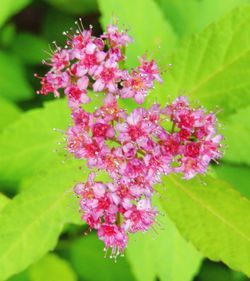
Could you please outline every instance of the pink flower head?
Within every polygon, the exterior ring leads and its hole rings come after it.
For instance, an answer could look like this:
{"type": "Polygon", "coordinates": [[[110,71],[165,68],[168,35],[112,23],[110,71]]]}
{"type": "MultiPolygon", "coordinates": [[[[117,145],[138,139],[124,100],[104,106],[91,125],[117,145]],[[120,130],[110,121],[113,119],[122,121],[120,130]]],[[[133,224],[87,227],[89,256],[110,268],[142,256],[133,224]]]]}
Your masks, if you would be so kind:
{"type": "Polygon", "coordinates": [[[162,111],[162,112],[164,115],[168,115],[172,118],[174,118],[176,113],[183,112],[184,110],[184,112],[189,108],[189,104],[187,98],[183,96],[180,96],[176,98],[171,104],[166,106],[162,111]]]}
{"type": "Polygon", "coordinates": [[[124,119],[126,116],[126,114],[124,110],[119,107],[118,106],[117,99],[111,94],[107,94],[105,98],[102,106],[96,110],[94,114],[95,116],[96,117],[101,118],[106,122],[114,121],[118,121],[120,119],[124,119]]]}
{"type": "Polygon", "coordinates": [[[143,231],[143,232],[148,230],[152,225],[155,221],[155,217],[157,213],[156,210],[152,209],[151,205],[149,201],[144,199],[145,200],[141,200],[138,204],[138,207],[134,207],[129,210],[125,212],[124,216],[125,220],[125,229],[126,229],[130,232],[135,233],[133,232],[143,231]]]}
{"type": "Polygon", "coordinates": [[[118,86],[118,84],[121,80],[123,73],[123,71],[119,70],[118,65],[115,61],[109,60],[107,60],[97,68],[94,74],[95,82],[93,85],[93,90],[96,92],[100,92],[104,90],[108,90],[111,94],[117,92],[118,86]]]}
{"type": "Polygon", "coordinates": [[[181,173],[184,175],[184,179],[188,180],[189,179],[193,178],[197,173],[202,174],[204,174],[207,169],[208,163],[209,163],[205,158],[204,160],[201,158],[186,157],[182,157],[180,161],[180,166],[178,167],[173,168],[173,171],[181,173]]]}
{"type": "MultiPolygon", "coordinates": [[[[64,33],[69,37],[69,40],[67,42],[67,43],[72,49],[72,54],[74,53],[76,54],[87,46],[87,44],[91,42],[92,38],[92,29],[88,29],[90,30],[83,30],[82,32],[78,33],[75,35],[73,37],[68,35],[68,33],[64,33]]],[[[73,56],[76,57],[78,56],[73,56]]]]}
{"type": "Polygon", "coordinates": [[[142,75],[150,81],[152,81],[156,80],[161,83],[162,83],[162,79],[161,79],[158,67],[154,60],[149,61],[149,62],[147,61],[145,56],[144,56],[140,58],[140,65],[138,68],[139,71],[141,75],[142,75]]]}
{"type": "Polygon", "coordinates": [[[93,137],[97,137],[106,139],[110,138],[111,139],[113,138],[115,134],[115,130],[110,125],[106,123],[100,123],[102,122],[93,124],[92,129],[92,133],[93,137]]]}
{"type": "Polygon", "coordinates": [[[68,101],[69,107],[73,108],[77,108],[78,107],[82,104],[88,103],[90,102],[90,98],[87,96],[87,92],[85,89],[81,89],[78,87],[74,85],[71,86],[65,89],[65,93],[68,97],[68,101]]]}
{"type": "Polygon", "coordinates": [[[87,130],[92,126],[94,121],[93,119],[93,115],[83,110],[83,109],[79,107],[72,109],[72,113],[71,116],[74,122],[75,126],[80,126],[84,129],[87,130]]]}
{"type": "Polygon", "coordinates": [[[66,72],[61,72],[63,73],[58,72],[54,73],[52,72],[48,72],[41,80],[42,89],[37,93],[41,94],[46,95],[50,92],[53,92],[56,97],[59,97],[60,95],[58,90],[67,86],[69,82],[69,78],[66,72]]]}
{"type": "Polygon", "coordinates": [[[97,46],[93,44],[92,43],[89,51],[87,48],[86,51],[82,54],[79,62],[77,65],[77,70],[76,72],[77,76],[82,77],[80,76],[85,75],[88,73],[89,75],[93,75],[96,70],[99,66],[101,62],[103,62],[106,56],[106,53],[102,51],[98,50],[97,46]],[[91,48],[93,46],[94,46],[92,49],[91,48]]]}
{"type": "Polygon", "coordinates": [[[123,252],[127,244],[128,240],[128,238],[124,230],[120,227],[114,224],[102,224],[100,228],[98,230],[98,236],[100,240],[104,241],[106,249],[107,248],[111,248],[112,250],[112,256],[117,256],[118,254],[123,252]]]}
{"type": "Polygon", "coordinates": [[[62,49],[63,50],[58,50],[58,51],[54,53],[53,57],[51,59],[51,65],[53,70],[59,71],[64,69],[64,68],[68,67],[70,62],[70,58],[68,50],[62,49]]]}
{"type": "Polygon", "coordinates": [[[103,34],[102,38],[107,39],[109,43],[111,48],[118,47],[123,47],[132,42],[133,41],[131,37],[125,32],[123,31],[119,31],[117,26],[113,25],[108,25],[107,28],[107,32],[103,34]]]}
{"type": "Polygon", "coordinates": [[[122,98],[132,98],[139,104],[143,103],[147,95],[149,90],[153,87],[153,83],[152,81],[147,79],[147,77],[141,74],[141,73],[134,70],[135,71],[132,71],[131,75],[127,75],[127,76],[122,83],[123,87],[120,91],[120,94],[122,98]]]}
{"type": "Polygon", "coordinates": [[[151,205],[154,192],[154,185],[162,182],[162,175],[167,175],[171,173],[181,173],[184,179],[190,179],[197,174],[204,174],[207,170],[210,162],[219,159],[222,155],[221,148],[222,136],[217,133],[217,119],[213,113],[208,113],[202,108],[193,108],[186,97],[180,96],[163,108],[157,103],[148,108],[137,107],[131,111],[125,106],[128,102],[122,98],[130,98],[141,104],[154,86],[154,81],[162,82],[157,64],[154,60],[146,61],[146,56],[142,56],[139,61],[139,66],[131,70],[125,68],[126,63],[125,48],[132,40],[125,31],[119,31],[117,26],[111,25],[107,27],[107,31],[99,37],[93,37],[91,28],[85,31],[80,23],[78,32],[74,35],[66,34],[68,39],[66,48],[56,47],[56,51],[52,54],[52,58],[44,63],[51,68],[41,79],[41,90],[37,93],[45,95],[51,92],[56,96],[65,93],[71,112],[72,124],[66,132],[66,150],[79,159],[84,159],[90,172],[87,180],[76,184],[73,190],[79,199],[80,210],[82,218],[88,225],[90,229],[95,229],[100,240],[104,242],[106,250],[111,247],[111,255],[115,257],[124,250],[128,242],[128,233],[143,232],[147,231],[156,221],[157,209],[151,205]],[[99,174],[104,175],[105,181],[96,181],[99,174]],[[98,97],[99,102],[93,102],[98,97]]]}
{"type": "Polygon", "coordinates": [[[141,137],[146,136],[153,130],[154,126],[155,125],[150,122],[149,123],[146,119],[147,114],[145,109],[141,108],[137,108],[128,116],[126,122],[118,124],[117,124],[116,128],[120,133],[118,137],[118,139],[122,142],[127,142],[134,141],[132,142],[138,141],[141,137]]]}

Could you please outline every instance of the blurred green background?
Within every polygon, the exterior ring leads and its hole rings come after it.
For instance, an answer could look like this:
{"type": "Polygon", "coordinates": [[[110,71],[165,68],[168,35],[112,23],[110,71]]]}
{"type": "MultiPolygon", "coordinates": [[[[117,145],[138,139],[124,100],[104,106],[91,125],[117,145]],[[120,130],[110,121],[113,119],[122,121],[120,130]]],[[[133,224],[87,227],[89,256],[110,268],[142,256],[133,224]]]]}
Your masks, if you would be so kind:
{"type": "MultiPolygon", "coordinates": [[[[42,97],[35,94],[39,87],[39,80],[32,75],[36,72],[43,75],[47,69],[40,62],[48,56],[45,51],[49,49],[49,45],[53,40],[62,45],[65,39],[61,33],[65,30],[69,30],[80,16],[87,27],[91,24],[96,35],[102,32],[100,21],[101,11],[105,5],[105,1],[100,1],[101,5],[94,0],[0,0],[0,131],[4,131],[8,125],[13,124],[20,119],[22,114],[35,108],[41,108],[44,102],[52,100],[52,96],[42,97]]],[[[244,274],[231,270],[224,264],[203,259],[198,255],[196,268],[189,273],[189,279],[183,279],[176,273],[182,271],[184,267],[188,267],[189,256],[184,247],[182,251],[173,245],[168,245],[170,259],[164,259],[151,249],[164,238],[156,237],[156,243],[152,233],[148,233],[148,239],[153,241],[137,246],[131,246],[131,251],[123,257],[118,259],[117,263],[104,257],[103,246],[93,233],[85,237],[82,233],[87,229],[81,225],[66,224],[57,242],[54,250],[18,274],[7,279],[13,281],[54,281],[58,280],[67,281],[81,280],[90,281],[131,281],[135,280],[198,281],[243,281],[250,280],[244,274]],[[173,275],[153,274],[151,268],[157,268],[160,263],[161,271],[171,271],[173,275]],[[175,259],[172,269],[167,263],[175,259]]],[[[172,32],[177,39],[166,52],[166,56],[180,44],[181,40],[200,32],[210,24],[240,5],[249,2],[245,1],[193,0],[152,0],[160,13],[170,24],[172,32]]],[[[244,160],[247,156],[239,148],[232,137],[231,145],[232,149],[222,166],[216,169],[217,174],[231,183],[246,197],[250,197],[249,178],[249,166],[244,162],[233,156],[242,152],[244,160]]],[[[0,189],[2,195],[12,198],[24,189],[29,181],[29,169],[21,183],[2,179],[0,189]]],[[[133,0],[127,0],[127,5],[120,7],[132,18],[137,18],[139,14],[144,12],[144,1],[139,1],[141,10],[131,9],[133,0]]],[[[249,146],[249,123],[245,122],[246,127],[242,136],[244,145],[249,146]]],[[[154,25],[149,16],[148,21],[143,23],[145,32],[152,32],[154,25]]],[[[167,230],[172,223],[166,219],[163,223],[167,230]]],[[[247,112],[240,113],[249,119],[249,103],[247,112]]],[[[172,235],[178,236],[178,231],[174,228],[172,235]]],[[[130,243],[140,244],[140,238],[130,243]]],[[[232,123],[238,125],[237,119],[233,119],[232,123]]],[[[72,207],[67,206],[65,213],[72,207]]],[[[133,32],[133,23],[129,27],[133,32]]],[[[23,126],[30,125],[24,121],[23,126]]],[[[119,0],[115,4],[119,8],[119,0]]],[[[61,147],[58,154],[63,153],[61,147]]],[[[37,118],[31,114],[30,118],[37,118]]],[[[15,135],[17,144],[19,139],[15,135]]],[[[31,134],[25,137],[32,138],[31,134]]],[[[163,30],[157,30],[160,34],[163,30]]],[[[171,64],[171,58],[167,61],[171,64]]],[[[1,224],[0,229],[5,227],[1,224]]],[[[114,11],[110,10],[110,15],[114,11]]]]}

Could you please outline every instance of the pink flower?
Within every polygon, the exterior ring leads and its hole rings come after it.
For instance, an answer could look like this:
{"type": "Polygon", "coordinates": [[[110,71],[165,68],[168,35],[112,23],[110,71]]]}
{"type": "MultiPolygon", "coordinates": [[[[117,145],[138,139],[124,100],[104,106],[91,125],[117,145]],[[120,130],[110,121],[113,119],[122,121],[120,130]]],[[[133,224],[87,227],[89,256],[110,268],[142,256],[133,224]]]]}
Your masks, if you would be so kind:
{"type": "Polygon", "coordinates": [[[106,53],[102,51],[99,51],[95,45],[95,48],[92,50],[88,52],[87,51],[82,54],[79,63],[77,64],[77,68],[76,72],[77,76],[81,77],[82,75],[86,75],[87,73],[92,76],[99,66],[101,62],[103,62],[106,56],[106,53]]]}
{"type": "Polygon", "coordinates": [[[128,240],[128,238],[124,230],[120,227],[114,224],[102,224],[97,233],[100,240],[104,241],[106,249],[111,247],[112,251],[112,256],[117,256],[118,254],[123,252],[127,244],[128,240]]]}
{"type": "Polygon", "coordinates": [[[108,25],[110,26],[107,26],[107,32],[103,34],[102,38],[107,39],[109,42],[111,49],[115,47],[121,47],[125,46],[133,41],[131,37],[129,37],[127,33],[122,31],[119,31],[117,26],[112,25],[108,25]]]}
{"type": "Polygon", "coordinates": [[[78,87],[74,85],[65,89],[65,93],[68,97],[68,101],[69,107],[73,108],[77,108],[78,107],[82,104],[89,103],[90,99],[87,95],[87,91],[85,89],[81,89],[78,87]]]}
{"type": "Polygon", "coordinates": [[[201,158],[201,159],[190,157],[182,157],[180,161],[180,166],[178,167],[173,168],[173,171],[178,173],[178,172],[183,174],[185,179],[187,180],[193,178],[197,173],[204,174],[207,169],[208,164],[207,160],[201,158]]]}
{"type": "Polygon", "coordinates": [[[62,70],[68,66],[70,62],[70,59],[68,50],[62,49],[64,50],[60,50],[54,53],[53,57],[51,59],[51,64],[48,65],[51,65],[53,70],[57,70],[58,71],[62,70]]]}
{"type": "Polygon", "coordinates": [[[143,231],[143,232],[148,230],[152,225],[155,221],[155,217],[157,213],[153,208],[152,210],[151,204],[147,201],[149,200],[141,200],[138,204],[138,208],[134,207],[129,210],[125,212],[124,216],[125,220],[125,226],[124,226],[127,231],[134,233],[134,232],[143,231]]]}
{"type": "Polygon", "coordinates": [[[67,43],[71,48],[71,54],[72,58],[79,58],[79,54],[81,54],[81,50],[83,50],[86,46],[87,44],[91,42],[92,38],[92,31],[91,29],[89,30],[84,30],[81,32],[73,36],[73,37],[67,33],[64,34],[69,37],[69,41],[68,39],[67,43]]]}
{"type": "Polygon", "coordinates": [[[123,87],[120,91],[120,94],[122,98],[134,98],[135,101],[139,104],[143,103],[148,92],[153,86],[153,85],[152,81],[150,81],[144,76],[140,73],[134,70],[131,74],[126,76],[122,83],[123,87]]]}
{"type": "Polygon", "coordinates": [[[74,124],[77,126],[81,126],[84,130],[88,130],[93,124],[94,120],[93,119],[93,115],[83,110],[82,108],[78,107],[73,109],[72,112],[71,116],[74,121],[74,124]]]}
{"type": "Polygon", "coordinates": [[[207,171],[209,163],[218,159],[222,156],[221,148],[222,136],[218,134],[216,126],[217,121],[214,113],[207,113],[202,107],[196,108],[191,107],[186,97],[180,96],[162,109],[159,104],[154,104],[147,109],[143,108],[136,108],[130,111],[121,107],[124,102],[120,98],[130,98],[141,104],[154,86],[155,80],[162,82],[159,70],[154,60],[147,61],[145,56],[141,56],[139,66],[129,71],[124,68],[126,58],[125,53],[125,48],[132,40],[126,32],[118,30],[117,26],[111,25],[107,27],[107,31],[99,37],[93,37],[91,28],[84,31],[80,23],[78,33],[74,35],[66,34],[68,38],[66,49],[57,47],[50,60],[44,63],[51,68],[41,79],[41,90],[37,93],[46,95],[51,92],[56,96],[65,93],[71,111],[72,125],[66,132],[66,150],[76,158],[84,159],[90,171],[87,181],[77,183],[74,188],[74,192],[79,199],[79,205],[82,218],[88,225],[90,229],[95,229],[100,240],[104,242],[106,250],[111,247],[111,255],[115,257],[124,250],[128,242],[128,234],[140,231],[145,232],[155,223],[157,211],[152,205],[152,198],[154,194],[154,184],[161,183],[162,175],[173,173],[181,173],[184,179],[190,179],[197,174],[203,174],[207,171]],[[91,102],[90,96],[94,98],[98,96],[101,102],[85,105],[91,102]],[[105,182],[95,180],[100,174],[105,176],[105,182]]]}
{"type": "Polygon", "coordinates": [[[160,76],[158,67],[154,60],[149,61],[151,62],[146,61],[146,57],[144,56],[140,58],[140,66],[138,67],[140,74],[146,77],[149,81],[153,81],[156,80],[161,83],[162,83],[162,80],[160,76]]]}
{"type": "Polygon", "coordinates": [[[93,85],[93,89],[95,92],[99,92],[104,90],[108,90],[111,94],[117,92],[118,88],[118,84],[121,80],[123,73],[118,67],[117,63],[113,61],[109,60],[107,60],[97,68],[94,74],[95,83],[93,85]]]}
{"type": "Polygon", "coordinates": [[[201,144],[199,143],[194,142],[190,142],[185,145],[185,153],[184,151],[185,156],[189,157],[196,158],[200,155],[200,150],[201,144]]]}
{"type": "Polygon", "coordinates": [[[116,125],[116,129],[120,132],[118,139],[122,142],[136,141],[143,136],[147,136],[147,135],[153,128],[153,127],[152,123],[146,121],[146,119],[145,119],[147,115],[146,110],[142,108],[137,108],[128,116],[126,121],[125,123],[121,123],[116,125]]]}
{"type": "Polygon", "coordinates": [[[102,118],[104,122],[117,121],[120,119],[124,119],[127,116],[123,109],[122,109],[119,107],[118,106],[116,98],[111,94],[107,94],[104,100],[103,105],[94,112],[94,116],[100,118],[102,118]]]}
{"type": "Polygon", "coordinates": [[[104,157],[103,161],[105,169],[109,172],[111,178],[116,178],[118,174],[120,167],[120,166],[123,162],[124,157],[122,153],[120,148],[116,149],[117,148],[112,148],[104,157]]]}
{"type": "Polygon", "coordinates": [[[58,72],[54,73],[52,72],[48,72],[46,76],[42,78],[41,82],[42,88],[38,93],[41,94],[46,95],[50,92],[53,92],[56,97],[60,96],[58,90],[67,86],[69,82],[69,78],[66,72],[58,72]]]}
{"type": "Polygon", "coordinates": [[[114,137],[115,133],[114,129],[108,124],[104,123],[95,123],[92,127],[92,133],[93,137],[100,137],[106,139],[110,138],[111,140],[114,137]]]}

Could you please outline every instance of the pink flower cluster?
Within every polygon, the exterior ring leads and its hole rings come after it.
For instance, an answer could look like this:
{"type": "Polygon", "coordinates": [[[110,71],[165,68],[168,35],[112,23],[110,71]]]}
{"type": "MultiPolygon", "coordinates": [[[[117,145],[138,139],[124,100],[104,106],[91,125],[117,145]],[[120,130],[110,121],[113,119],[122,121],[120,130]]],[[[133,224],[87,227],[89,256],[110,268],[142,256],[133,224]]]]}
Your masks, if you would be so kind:
{"type": "Polygon", "coordinates": [[[83,104],[90,103],[90,98],[87,93],[90,89],[95,92],[106,92],[118,95],[122,98],[132,98],[138,103],[143,103],[144,99],[148,92],[153,86],[155,80],[161,81],[157,67],[154,61],[147,62],[145,56],[140,58],[140,63],[138,67],[129,71],[121,68],[121,64],[125,61],[126,57],[123,53],[124,48],[133,40],[124,32],[120,32],[116,26],[108,26],[107,31],[99,38],[92,36],[92,29],[86,30],[78,30],[77,35],[72,35],[65,33],[69,39],[65,48],[62,49],[58,47],[49,62],[43,61],[52,68],[41,80],[42,87],[38,94],[46,95],[53,92],[56,97],[60,96],[60,91],[65,93],[68,99],[70,108],[76,108],[83,104]]]}
{"type": "Polygon", "coordinates": [[[138,107],[129,113],[118,105],[118,99],[131,98],[141,105],[156,80],[162,82],[155,60],[147,61],[146,56],[140,58],[138,67],[129,71],[121,67],[126,59],[124,49],[133,40],[123,31],[119,31],[116,26],[108,26],[107,31],[100,37],[94,37],[91,30],[80,29],[76,35],[68,35],[67,46],[63,49],[57,47],[48,64],[52,69],[41,79],[42,89],[37,93],[46,95],[52,91],[55,96],[59,96],[61,92],[65,94],[72,112],[73,125],[67,130],[67,150],[77,158],[86,160],[88,167],[92,170],[86,183],[77,183],[74,189],[80,200],[80,209],[83,214],[82,218],[89,225],[90,229],[95,229],[100,239],[104,241],[106,249],[111,247],[111,255],[115,256],[124,251],[128,241],[128,233],[143,232],[147,231],[156,220],[157,210],[152,204],[153,188],[154,184],[161,182],[162,175],[167,175],[171,173],[182,173],[185,179],[190,179],[196,175],[205,173],[211,160],[215,160],[221,157],[220,149],[222,137],[216,130],[216,118],[214,114],[208,113],[202,108],[192,108],[185,97],[179,97],[169,104],[161,108],[159,104],[154,104],[148,109],[138,107]],[[84,110],[82,105],[90,102],[89,91],[105,93],[105,97],[101,106],[90,112],[84,110]],[[95,180],[96,176],[102,171],[110,176],[107,182],[95,180]]]}

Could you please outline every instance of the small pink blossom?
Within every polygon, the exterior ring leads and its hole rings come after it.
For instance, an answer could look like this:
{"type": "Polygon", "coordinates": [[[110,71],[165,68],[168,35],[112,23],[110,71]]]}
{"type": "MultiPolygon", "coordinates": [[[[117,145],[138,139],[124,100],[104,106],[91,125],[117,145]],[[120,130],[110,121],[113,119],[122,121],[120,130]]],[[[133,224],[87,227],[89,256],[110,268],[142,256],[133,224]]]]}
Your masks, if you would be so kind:
{"type": "Polygon", "coordinates": [[[162,79],[160,76],[159,70],[157,65],[154,60],[149,61],[149,62],[147,61],[145,56],[144,56],[140,58],[140,65],[138,68],[139,71],[141,75],[145,76],[149,81],[153,81],[156,80],[161,83],[162,83],[162,79]]]}
{"type": "Polygon", "coordinates": [[[128,240],[128,238],[123,229],[115,224],[102,224],[97,233],[100,240],[104,241],[106,249],[107,248],[111,248],[112,250],[112,256],[115,256],[123,252],[127,244],[128,240]]]}
{"type": "Polygon", "coordinates": [[[133,98],[138,104],[142,104],[144,102],[146,95],[147,97],[148,92],[153,86],[153,85],[152,81],[148,81],[145,77],[136,71],[132,71],[131,75],[127,75],[127,76],[122,83],[123,87],[120,91],[120,94],[122,98],[133,98]]]}
{"type": "Polygon", "coordinates": [[[125,32],[123,31],[119,31],[117,26],[113,25],[108,25],[107,28],[107,32],[103,34],[102,38],[107,39],[109,42],[111,49],[115,47],[121,47],[125,46],[133,41],[131,37],[125,32]]]}
{"type": "Polygon", "coordinates": [[[90,102],[90,98],[87,96],[87,92],[85,89],[81,89],[78,87],[74,85],[65,89],[65,93],[68,97],[68,101],[69,107],[73,108],[77,108],[78,107],[82,104],[88,103],[90,102]]]}
{"type": "Polygon", "coordinates": [[[122,76],[122,72],[118,67],[117,63],[111,60],[108,60],[104,62],[106,63],[100,65],[96,70],[94,74],[95,82],[93,85],[93,90],[96,92],[100,92],[104,90],[108,90],[110,93],[114,93],[117,91],[118,87],[117,88],[117,83],[121,81],[122,76]]]}
{"type": "Polygon", "coordinates": [[[155,217],[157,213],[154,209],[151,209],[151,207],[150,203],[146,203],[143,201],[149,201],[147,200],[142,200],[138,202],[138,207],[134,207],[129,210],[125,212],[124,217],[126,219],[125,228],[128,231],[134,233],[134,232],[143,231],[143,232],[148,230],[155,221],[155,217]],[[144,206],[146,204],[150,205],[148,206],[144,206]],[[143,206],[140,206],[140,205],[144,205],[143,206]]]}
{"type": "Polygon", "coordinates": [[[63,49],[56,52],[51,59],[51,65],[53,70],[57,70],[58,71],[62,70],[67,67],[68,67],[70,62],[70,58],[68,50],[63,49]]]}

